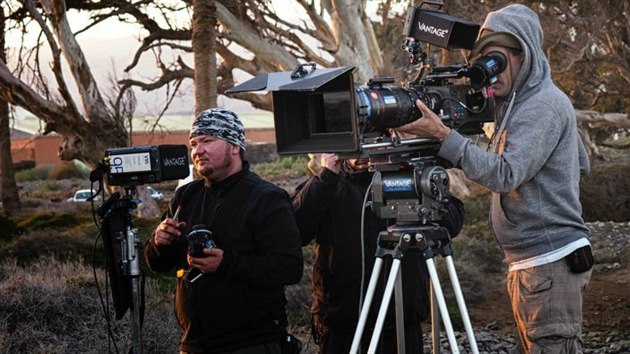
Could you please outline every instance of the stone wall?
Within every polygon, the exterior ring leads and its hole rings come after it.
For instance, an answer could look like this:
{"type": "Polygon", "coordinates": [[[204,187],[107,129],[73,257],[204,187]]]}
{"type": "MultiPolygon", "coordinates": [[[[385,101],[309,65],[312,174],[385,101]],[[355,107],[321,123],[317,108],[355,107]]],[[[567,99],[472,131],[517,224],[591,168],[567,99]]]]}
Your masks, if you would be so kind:
{"type": "Polygon", "coordinates": [[[247,142],[246,148],[245,157],[250,163],[254,163],[269,162],[274,160],[278,158],[276,147],[275,143],[265,142],[247,142]]]}

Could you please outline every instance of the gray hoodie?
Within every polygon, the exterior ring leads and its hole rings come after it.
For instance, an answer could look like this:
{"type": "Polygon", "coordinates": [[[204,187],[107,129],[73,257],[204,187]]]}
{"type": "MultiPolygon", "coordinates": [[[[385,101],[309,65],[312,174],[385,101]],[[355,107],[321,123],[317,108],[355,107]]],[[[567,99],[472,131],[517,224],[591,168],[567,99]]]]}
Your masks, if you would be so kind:
{"type": "Polygon", "coordinates": [[[507,264],[551,252],[583,237],[588,237],[589,232],[581,216],[582,209],[579,199],[579,181],[581,175],[589,172],[588,158],[578,134],[574,109],[568,97],[555,86],[551,79],[550,67],[542,49],[543,33],[536,13],[527,7],[519,4],[507,6],[488,15],[482,29],[489,29],[495,32],[509,32],[518,38],[523,48],[524,60],[513,86],[514,100],[512,110],[506,115],[507,102],[498,100],[494,122],[498,125],[505,119],[505,144],[502,153],[486,152],[458,133],[452,130],[450,134],[444,141],[438,154],[463,170],[467,177],[487,187],[493,192],[490,216],[495,236],[504,253],[507,264]]]}

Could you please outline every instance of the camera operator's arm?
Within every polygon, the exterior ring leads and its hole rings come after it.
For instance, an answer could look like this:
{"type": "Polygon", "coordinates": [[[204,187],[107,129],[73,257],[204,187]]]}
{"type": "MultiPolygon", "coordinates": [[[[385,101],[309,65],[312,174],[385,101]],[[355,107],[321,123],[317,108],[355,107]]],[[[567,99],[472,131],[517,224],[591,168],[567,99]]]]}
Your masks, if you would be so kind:
{"type": "Polygon", "coordinates": [[[401,127],[400,131],[414,133],[424,133],[433,131],[432,136],[439,139],[443,137],[438,156],[449,161],[455,166],[461,168],[467,178],[479,183],[497,193],[508,193],[520,187],[523,182],[531,180],[550,159],[563,135],[566,125],[571,124],[569,116],[560,112],[549,102],[540,101],[536,106],[519,107],[512,110],[510,120],[502,136],[498,138],[500,152],[490,152],[477,146],[469,139],[453,129],[445,136],[437,132],[441,130],[437,121],[438,117],[433,114],[422,103],[417,103],[425,117],[419,119],[401,127]],[[524,116],[532,118],[528,119],[519,118],[524,116]],[[535,145],[531,142],[542,142],[535,145]]]}
{"type": "Polygon", "coordinates": [[[412,122],[396,128],[398,131],[417,135],[421,137],[437,139],[437,140],[442,141],[451,133],[451,129],[443,124],[442,120],[422,102],[420,100],[416,100],[416,105],[422,114],[422,117],[412,122]]]}
{"type": "Polygon", "coordinates": [[[298,187],[298,191],[293,198],[296,219],[302,240],[302,245],[306,245],[311,241],[317,237],[321,223],[327,216],[328,205],[334,196],[336,186],[339,180],[339,175],[342,161],[334,154],[322,154],[321,162],[323,168],[319,175],[313,176],[302,186],[298,187]]]}

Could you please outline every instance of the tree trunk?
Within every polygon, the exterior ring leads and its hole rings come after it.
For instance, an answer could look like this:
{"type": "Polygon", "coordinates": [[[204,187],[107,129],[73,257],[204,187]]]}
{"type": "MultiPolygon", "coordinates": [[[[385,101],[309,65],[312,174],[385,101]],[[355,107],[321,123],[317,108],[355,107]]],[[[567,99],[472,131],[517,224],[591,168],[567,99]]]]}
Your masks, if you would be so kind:
{"type": "MultiPolygon", "coordinates": [[[[0,99],[0,187],[1,199],[4,213],[9,216],[20,209],[20,204],[12,159],[11,147],[10,130],[9,105],[6,101],[0,99]]],[[[6,63],[5,44],[4,36],[5,30],[5,19],[3,11],[0,9],[0,37],[0,60],[6,63]]]]}
{"type": "Polygon", "coordinates": [[[20,204],[15,175],[15,171],[12,160],[11,148],[9,116],[9,104],[5,101],[0,99],[0,188],[2,204],[4,213],[9,216],[20,209],[20,204]]]}
{"type": "Polygon", "coordinates": [[[217,71],[216,48],[215,42],[217,21],[216,14],[216,5],[214,0],[193,0],[192,41],[192,45],[194,56],[194,62],[195,112],[195,116],[204,110],[217,106],[217,71]]]}

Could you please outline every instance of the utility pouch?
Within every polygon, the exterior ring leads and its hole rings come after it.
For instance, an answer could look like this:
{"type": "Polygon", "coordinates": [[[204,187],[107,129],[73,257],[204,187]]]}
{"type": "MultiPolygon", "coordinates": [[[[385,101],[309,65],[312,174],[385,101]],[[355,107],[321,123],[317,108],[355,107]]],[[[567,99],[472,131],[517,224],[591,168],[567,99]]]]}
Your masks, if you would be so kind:
{"type": "Polygon", "coordinates": [[[302,345],[301,341],[289,333],[285,333],[282,337],[281,344],[281,354],[300,354],[302,350],[302,345]]]}
{"type": "Polygon", "coordinates": [[[565,258],[570,269],[574,273],[582,273],[587,271],[592,268],[594,262],[594,258],[592,252],[591,246],[587,245],[577,249],[573,252],[567,256],[565,258]]]}

